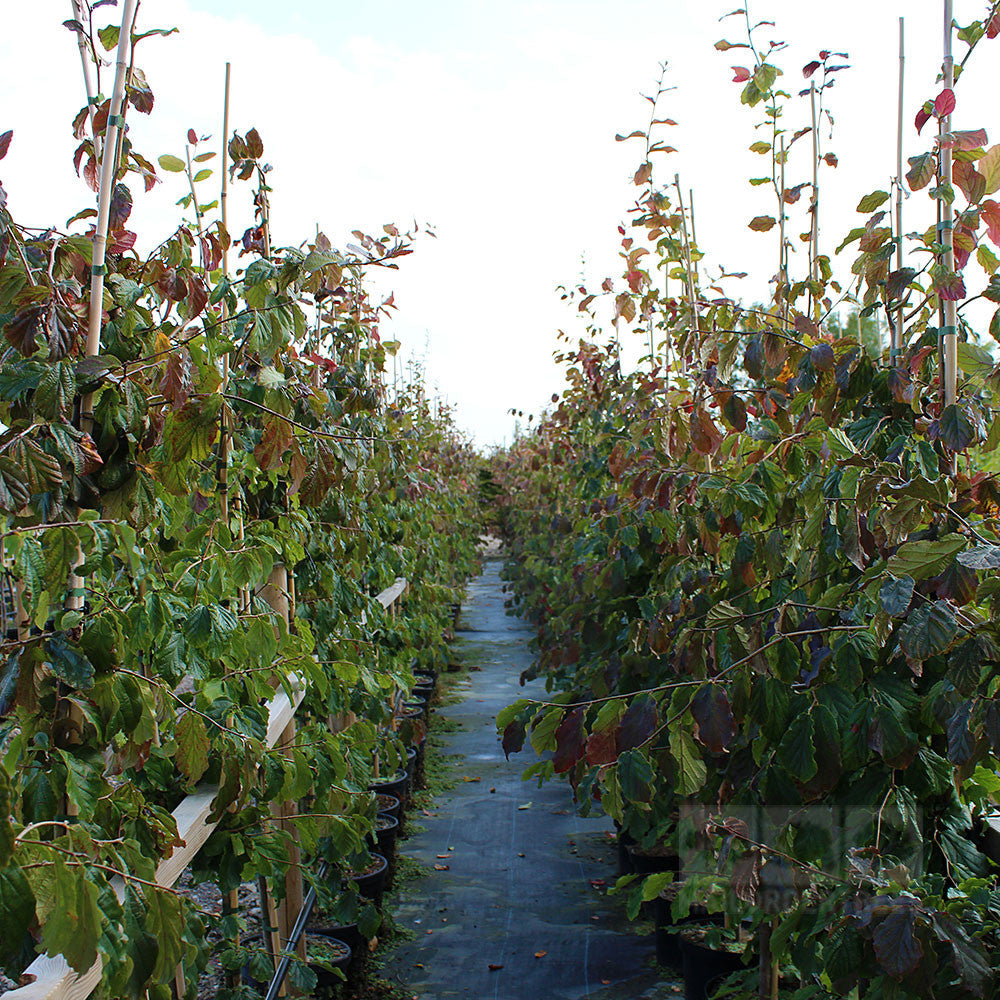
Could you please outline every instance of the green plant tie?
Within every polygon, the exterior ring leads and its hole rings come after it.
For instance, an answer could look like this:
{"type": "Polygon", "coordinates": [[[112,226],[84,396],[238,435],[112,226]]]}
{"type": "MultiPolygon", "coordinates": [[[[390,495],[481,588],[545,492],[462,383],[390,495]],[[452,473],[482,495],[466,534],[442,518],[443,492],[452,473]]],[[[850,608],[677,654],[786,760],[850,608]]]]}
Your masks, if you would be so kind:
{"type": "Polygon", "coordinates": [[[108,119],[108,127],[115,126],[124,131],[127,127],[124,116],[119,114],[120,115],[110,115],[108,119]]]}
{"type": "Polygon", "coordinates": [[[97,265],[91,265],[91,272],[92,276],[101,276],[107,274],[107,268],[106,264],[101,264],[97,265]]]}
{"type": "Polygon", "coordinates": [[[96,107],[100,105],[100,99],[97,97],[88,98],[88,105],[96,107]]]}

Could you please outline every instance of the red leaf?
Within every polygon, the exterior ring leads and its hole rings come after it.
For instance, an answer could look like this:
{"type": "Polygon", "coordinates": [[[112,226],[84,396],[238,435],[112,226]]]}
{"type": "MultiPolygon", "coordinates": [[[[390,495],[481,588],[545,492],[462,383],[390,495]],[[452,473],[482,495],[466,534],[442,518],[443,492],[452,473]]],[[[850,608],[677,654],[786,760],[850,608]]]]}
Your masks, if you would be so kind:
{"type": "Polygon", "coordinates": [[[806,79],[810,78],[821,65],[820,61],[814,60],[807,64],[803,68],[803,75],[806,79]]]}
{"type": "Polygon", "coordinates": [[[996,38],[1000,33],[1000,13],[997,13],[992,17],[987,26],[986,34],[989,39],[996,38]]]}
{"type": "Polygon", "coordinates": [[[196,145],[198,141],[197,135],[194,129],[189,129],[187,133],[188,142],[192,145],[196,145]]]}
{"type": "Polygon", "coordinates": [[[690,424],[691,440],[695,449],[702,454],[713,454],[718,448],[722,441],[722,435],[718,428],[712,420],[707,411],[699,407],[692,415],[690,424]]]}
{"type": "Polygon", "coordinates": [[[609,728],[593,733],[588,738],[586,744],[586,757],[587,763],[593,766],[601,766],[614,763],[618,756],[615,737],[613,728],[609,728]]]}
{"type": "Polygon", "coordinates": [[[982,205],[981,217],[987,226],[987,234],[989,238],[995,246],[1000,247],[1000,205],[994,199],[986,199],[982,205]]]}
{"type": "Polygon", "coordinates": [[[106,251],[110,254],[121,254],[133,248],[137,238],[137,234],[126,230],[122,230],[115,234],[113,242],[109,243],[106,251]]]}
{"type": "Polygon", "coordinates": [[[634,699],[622,717],[616,738],[618,752],[622,753],[640,746],[652,735],[657,723],[657,715],[655,703],[648,695],[642,695],[634,699]]]}
{"type": "Polygon", "coordinates": [[[503,968],[503,964],[496,964],[490,963],[487,968],[491,971],[497,971],[503,968]]]}
{"type": "Polygon", "coordinates": [[[0,135],[0,160],[2,160],[7,154],[11,141],[13,133],[13,130],[9,130],[0,135]]]}
{"type": "Polygon", "coordinates": [[[734,73],[733,82],[745,82],[749,80],[751,75],[748,69],[740,66],[733,66],[734,73]]]}
{"type": "Polygon", "coordinates": [[[515,720],[510,723],[505,729],[502,740],[502,748],[504,751],[508,760],[511,753],[518,752],[523,748],[525,737],[525,726],[521,721],[515,720]]]}
{"type": "Polygon", "coordinates": [[[915,120],[915,124],[918,135],[931,117],[931,113],[930,102],[926,102],[917,113],[915,120]]]}
{"type": "Polygon", "coordinates": [[[552,760],[555,773],[563,773],[571,769],[584,754],[583,709],[578,708],[567,714],[555,732],[556,748],[552,760]]]}
{"type": "Polygon", "coordinates": [[[936,117],[940,119],[949,115],[954,111],[956,104],[955,95],[953,90],[946,88],[936,97],[933,107],[933,112],[936,117]]]}
{"type": "Polygon", "coordinates": [[[717,684],[706,684],[700,688],[691,703],[691,712],[697,725],[696,735],[699,741],[714,753],[722,753],[732,741],[736,732],[736,728],[729,700],[724,689],[717,684]]]}
{"type": "Polygon", "coordinates": [[[836,155],[832,153],[828,153],[823,156],[824,161],[831,167],[836,167],[839,161],[836,155]]]}

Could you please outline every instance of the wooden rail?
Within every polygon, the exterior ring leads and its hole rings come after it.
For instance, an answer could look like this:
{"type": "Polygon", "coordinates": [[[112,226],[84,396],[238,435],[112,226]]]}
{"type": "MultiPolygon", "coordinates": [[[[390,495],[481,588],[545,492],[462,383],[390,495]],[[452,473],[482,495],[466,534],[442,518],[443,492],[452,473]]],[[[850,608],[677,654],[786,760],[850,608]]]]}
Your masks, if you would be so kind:
{"type": "MultiPolygon", "coordinates": [[[[179,839],[184,842],[158,863],[155,881],[164,888],[172,887],[217,826],[219,821],[210,822],[209,818],[219,787],[205,784],[184,799],[173,811],[179,839]]],[[[61,955],[53,956],[42,954],[32,962],[23,974],[23,978],[33,977],[29,984],[4,994],[3,1000],[86,1000],[100,982],[103,962],[100,957],[88,971],[76,973],[61,955]]],[[[291,722],[305,695],[305,680],[294,673],[288,678],[291,696],[284,691],[278,692],[269,704],[269,715],[266,742],[269,749],[274,747],[291,722]]],[[[374,597],[387,611],[401,596],[409,586],[407,580],[399,577],[393,585],[374,597]]],[[[119,899],[124,900],[126,883],[117,876],[111,884],[119,899]]]]}

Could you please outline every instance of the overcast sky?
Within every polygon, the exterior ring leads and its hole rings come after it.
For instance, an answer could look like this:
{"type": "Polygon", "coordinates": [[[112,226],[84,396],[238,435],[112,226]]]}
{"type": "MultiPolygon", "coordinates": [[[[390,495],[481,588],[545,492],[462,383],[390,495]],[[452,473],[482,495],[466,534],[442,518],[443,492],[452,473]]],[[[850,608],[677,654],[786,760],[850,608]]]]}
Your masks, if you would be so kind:
{"type": "MultiPolygon", "coordinates": [[[[615,143],[614,134],[644,126],[660,60],[671,64],[662,112],[680,123],[668,139],[679,151],[657,165],[661,179],[678,172],[695,193],[698,237],[712,264],[752,275],[729,290],[760,298],[773,271],[773,237],[747,231],[749,218],[772,211],[765,189],[747,186],[764,161],[748,152],[756,114],[740,106],[731,66],[748,63],[744,51],[716,52],[715,40],[739,36],[739,20],[717,21],[735,4],[673,0],[425,0],[373,0],[350,4],[337,0],[142,0],[139,28],[178,26],[180,34],[142,41],[137,56],[157,97],[151,118],[130,114],[132,139],[151,160],[165,151],[182,155],[186,130],[220,134],[224,62],[232,61],[231,126],[260,129],[273,170],[273,226],[277,243],[298,244],[320,227],[341,247],[352,229],[378,230],[384,222],[432,222],[438,234],[378,281],[380,289],[394,291],[399,312],[384,334],[404,342],[403,358],[425,357],[429,379],[483,446],[504,440],[512,428],[511,407],[537,413],[561,383],[551,359],[557,329],[578,330],[580,320],[558,300],[557,285],[619,274],[617,227],[635,198],[631,178],[642,152],[636,143],[615,143]]],[[[907,118],[933,94],[940,62],[941,4],[936,0],[840,0],[836,3],[755,0],[750,14],[778,22],[765,34],[791,43],[778,59],[792,93],[804,86],[800,68],[822,48],[849,51],[851,65],[830,95],[838,130],[828,147],[841,161],[823,177],[822,248],[829,253],[859,218],[853,210],[861,194],[887,186],[894,169],[898,14],[907,16],[907,118]]],[[[71,14],[69,0],[40,0],[6,9],[0,54],[9,88],[0,108],[0,132],[13,127],[15,139],[0,172],[15,218],[27,225],[62,224],[92,197],[72,171],[70,121],[84,101],[75,39],[60,23],[71,14]]],[[[173,173],[149,196],[136,195],[135,227],[150,247],[171,230],[184,181],[173,173]]],[[[978,55],[965,90],[984,82],[980,99],[960,95],[955,127],[995,130],[988,69],[1000,53],[999,39],[978,55]]],[[[789,168],[791,184],[806,179],[810,153],[802,140],[789,168]]],[[[967,24],[986,7],[978,0],[956,0],[956,20],[967,24]]],[[[230,228],[238,234],[250,221],[248,204],[234,197],[230,228]]],[[[928,148],[908,126],[907,153],[928,148]]],[[[808,101],[795,104],[805,123],[808,101]]]]}

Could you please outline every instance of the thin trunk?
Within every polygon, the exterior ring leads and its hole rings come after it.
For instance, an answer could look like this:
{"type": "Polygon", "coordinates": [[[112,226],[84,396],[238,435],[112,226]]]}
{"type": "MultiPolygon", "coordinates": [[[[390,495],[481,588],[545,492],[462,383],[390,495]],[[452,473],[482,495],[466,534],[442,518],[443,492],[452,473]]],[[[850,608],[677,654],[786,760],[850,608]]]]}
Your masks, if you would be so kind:
{"type": "MultiPolygon", "coordinates": [[[[694,335],[693,340],[697,342],[700,331],[700,320],[697,305],[696,291],[693,278],[693,268],[690,243],[682,192],[679,181],[679,175],[675,173],[675,186],[677,191],[681,220],[683,243],[686,262],[686,280],[692,319],[689,334],[689,338],[694,335]]],[[[688,350],[682,350],[681,355],[681,373],[686,372],[688,354],[688,350]]]]}
{"type": "MultiPolygon", "coordinates": [[[[816,88],[813,82],[810,91],[810,98],[812,133],[812,177],[813,195],[811,209],[810,253],[810,280],[818,286],[819,280],[819,219],[820,197],[818,180],[819,152],[818,120],[816,110],[816,88]]],[[[815,323],[819,321],[820,313],[820,297],[812,287],[809,294],[812,305],[812,317],[815,323]]]]}

